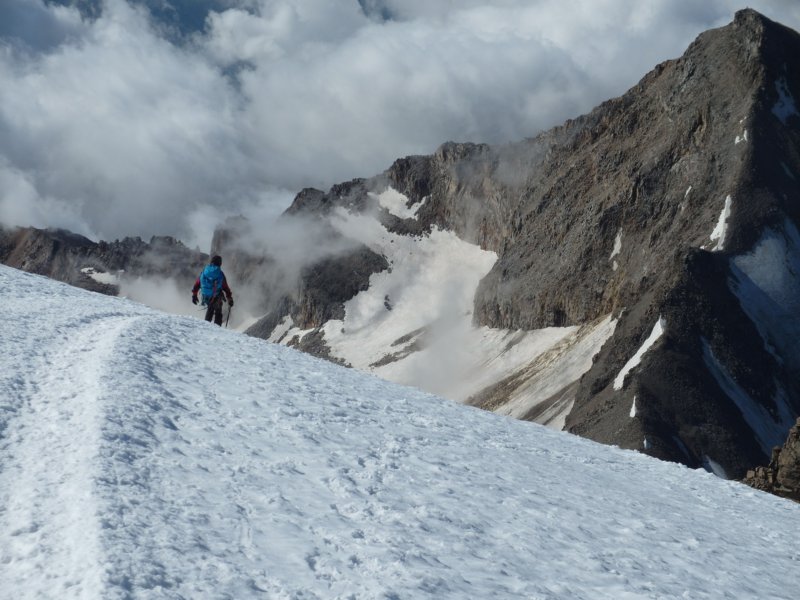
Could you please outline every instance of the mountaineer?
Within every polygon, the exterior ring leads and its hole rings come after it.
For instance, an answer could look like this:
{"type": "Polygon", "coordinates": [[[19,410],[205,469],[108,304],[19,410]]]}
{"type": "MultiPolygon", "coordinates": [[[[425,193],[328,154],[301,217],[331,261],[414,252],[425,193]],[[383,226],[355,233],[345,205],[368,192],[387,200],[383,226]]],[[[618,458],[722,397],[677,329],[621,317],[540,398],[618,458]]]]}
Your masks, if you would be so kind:
{"type": "Polygon", "coordinates": [[[217,325],[222,325],[222,304],[226,300],[231,308],[234,304],[232,292],[227,283],[225,275],[221,269],[222,259],[219,255],[215,255],[196,280],[192,290],[192,304],[198,304],[198,291],[202,291],[202,305],[207,307],[205,320],[210,322],[212,318],[217,325]]]}

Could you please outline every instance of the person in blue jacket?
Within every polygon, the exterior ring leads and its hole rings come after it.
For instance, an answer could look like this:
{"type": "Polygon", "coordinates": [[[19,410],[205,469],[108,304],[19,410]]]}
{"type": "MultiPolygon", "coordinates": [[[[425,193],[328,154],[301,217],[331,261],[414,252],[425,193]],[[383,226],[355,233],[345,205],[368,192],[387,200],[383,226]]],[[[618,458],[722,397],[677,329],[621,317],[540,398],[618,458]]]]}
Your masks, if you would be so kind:
{"type": "Polygon", "coordinates": [[[221,269],[222,259],[219,255],[215,255],[208,266],[206,266],[197,279],[192,290],[192,304],[198,304],[198,291],[202,291],[202,305],[207,306],[205,320],[209,322],[213,319],[216,324],[222,326],[222,304],[226,300],[232,308],[234,304],[232,292],[227,283],[225,275],[221,269]]]}

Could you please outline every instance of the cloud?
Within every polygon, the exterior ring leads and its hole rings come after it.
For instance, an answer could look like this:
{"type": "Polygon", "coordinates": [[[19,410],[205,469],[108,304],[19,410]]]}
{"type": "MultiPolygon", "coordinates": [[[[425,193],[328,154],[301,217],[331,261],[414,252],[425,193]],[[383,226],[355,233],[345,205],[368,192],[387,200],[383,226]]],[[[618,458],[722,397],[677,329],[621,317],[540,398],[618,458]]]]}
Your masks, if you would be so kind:
{"type": "MultiPolygon", "coordinates": [[[[215,221],[231,215],[280,211],[298,189],[309,185],[325,188],[336,182],[379,173],[400,155],[429,153],[446,140],[502,142],[524,138],[587,111],[604,99],[621,94],[660,61],[678,56],[700,31],[729,22],[739,5],[734,1],[638,0],[499,0],[494,2],[429,0],[209,0],[171,3],[176,12],[166,15],[163,2],[106,0],[98,17],[82,19],[77,9],[36,0],[4,0],[0,5],[0,222],[66,226],[105,240],[128,235],[172,234],[207,249],[215,221]],[[174,25],[183,32],[178,38],[168,33],[174,25]]],[[[750,5],[793,27],[800,28],[800,7],[792,0],[759,0],[750,5]]],[[[83,0],[80,6],[100,6],[83,0]]]]}
{"type": "Polygon", "coordinates": [[[13,45],[22,50],[44,50],[53,48],[64,42],[71,37],[79,35],[83,27],[80,17],[76,12],[64,8],[56,7],[49,8],[40,2],[32,2],[28,0],[4,0],[0,5],[0,39],[9,45],[13,45]]]}

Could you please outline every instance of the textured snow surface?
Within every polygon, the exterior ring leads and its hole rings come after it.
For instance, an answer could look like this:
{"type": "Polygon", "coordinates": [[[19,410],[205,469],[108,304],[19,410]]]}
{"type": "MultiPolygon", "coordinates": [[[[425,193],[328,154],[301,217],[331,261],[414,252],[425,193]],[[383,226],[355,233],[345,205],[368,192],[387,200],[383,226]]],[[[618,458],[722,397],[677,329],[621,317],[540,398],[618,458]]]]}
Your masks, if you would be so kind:
{"type": "Polygon", "coordinates": [[[800,577],[800,506],[702,472],[469,408],[187,317],[166,315],[122,299],[93,294],[0,266],[0,300],[4,309],[0,379],[4,393],[0,402],[0,599],[47,599],[452,598],[630,599],[635,598],[795,598],[800,577]]]}

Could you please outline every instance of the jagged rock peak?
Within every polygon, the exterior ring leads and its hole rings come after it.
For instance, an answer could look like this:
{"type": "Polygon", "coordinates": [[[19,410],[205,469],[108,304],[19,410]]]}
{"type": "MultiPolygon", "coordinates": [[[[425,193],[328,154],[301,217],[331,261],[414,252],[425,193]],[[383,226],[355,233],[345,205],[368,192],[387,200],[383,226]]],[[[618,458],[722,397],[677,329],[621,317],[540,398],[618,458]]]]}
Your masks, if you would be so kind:
{"type": "Polygon", "coordinates": [[[766,26],[778,26],[783,27],[752,8],[746,8],[737,11],[734,17],[733,26],[740,29],[745,30],[754,34],[761,34],[766,26]]]}

